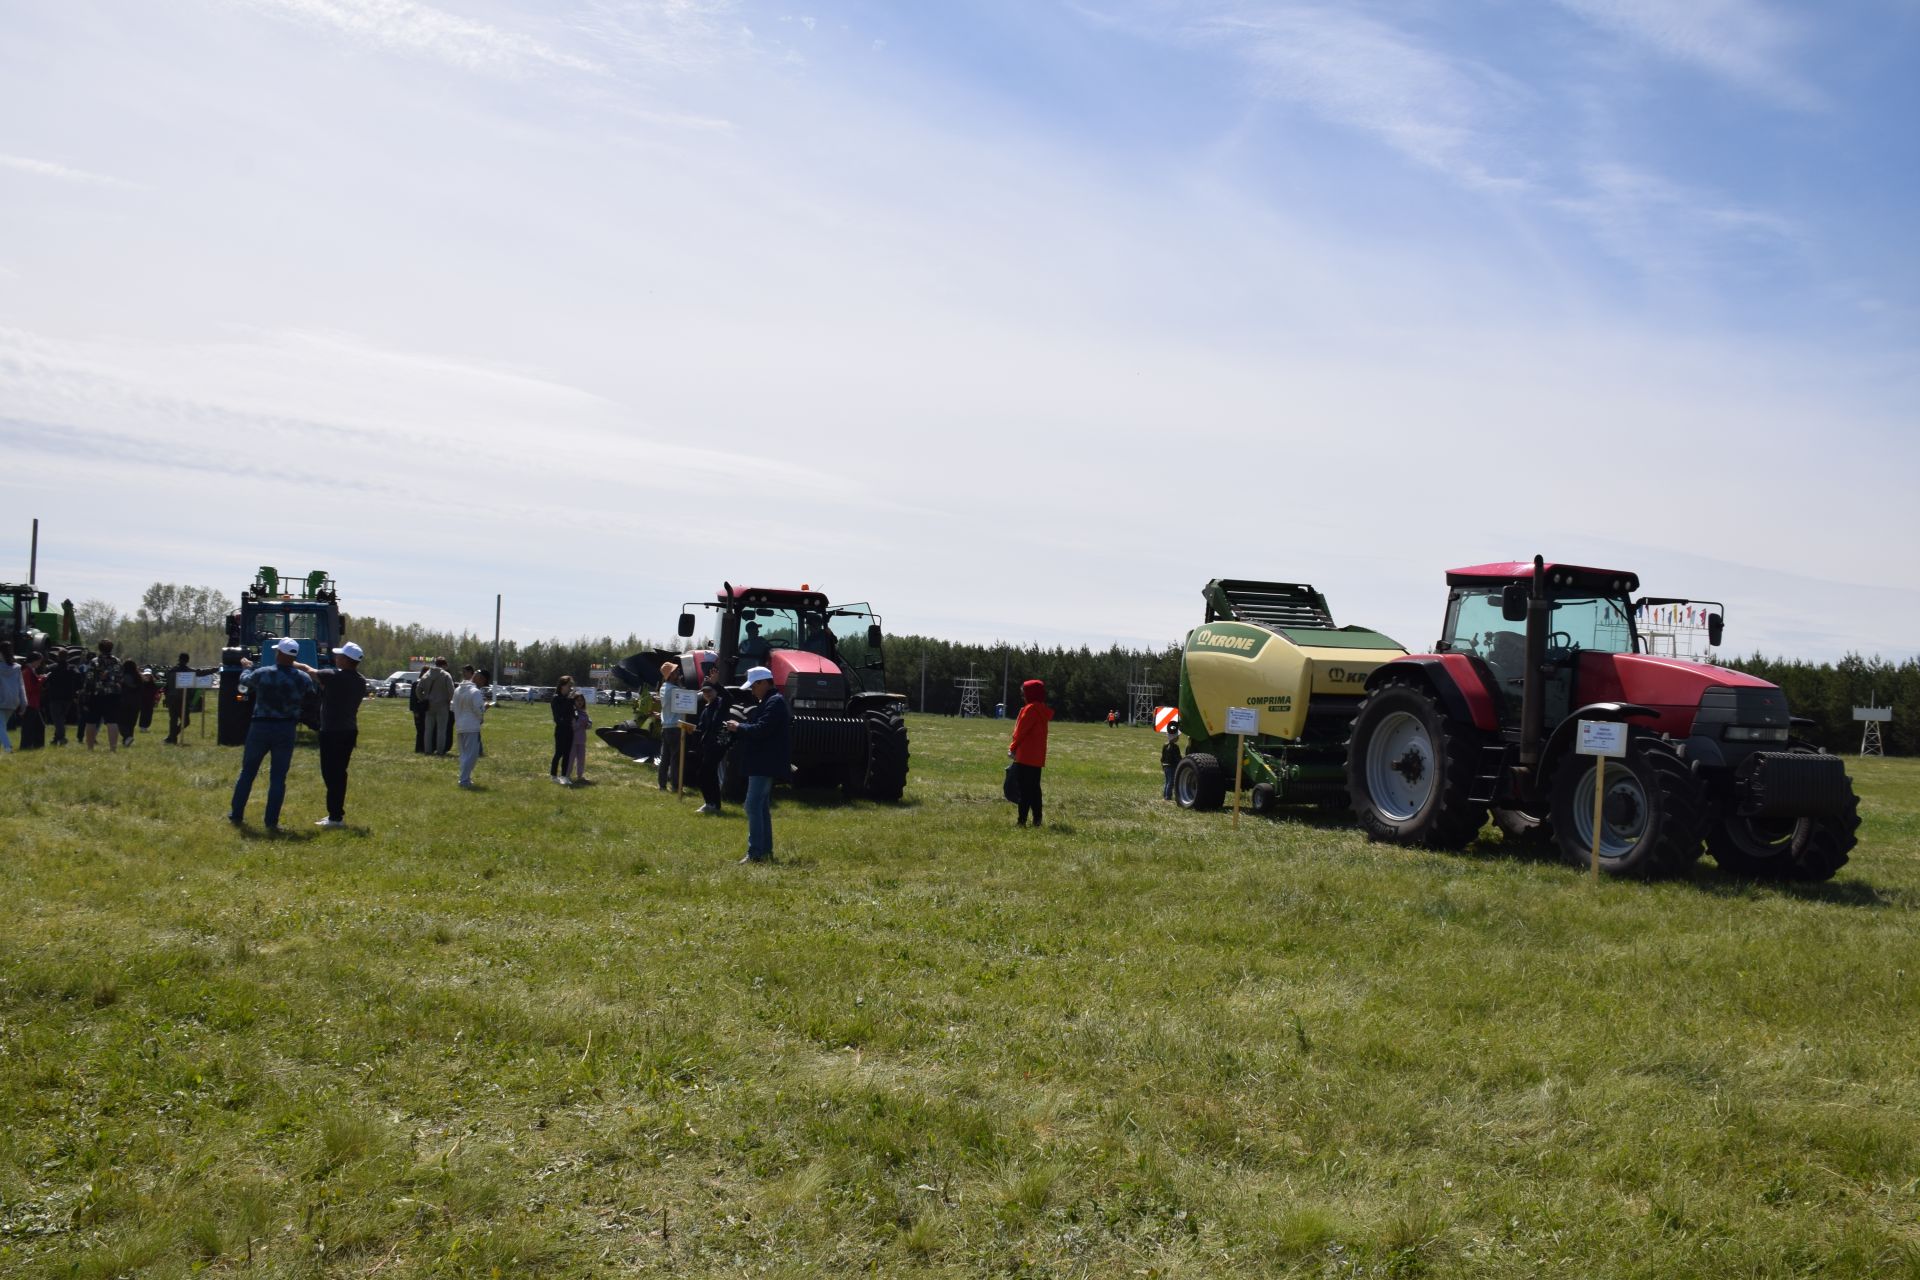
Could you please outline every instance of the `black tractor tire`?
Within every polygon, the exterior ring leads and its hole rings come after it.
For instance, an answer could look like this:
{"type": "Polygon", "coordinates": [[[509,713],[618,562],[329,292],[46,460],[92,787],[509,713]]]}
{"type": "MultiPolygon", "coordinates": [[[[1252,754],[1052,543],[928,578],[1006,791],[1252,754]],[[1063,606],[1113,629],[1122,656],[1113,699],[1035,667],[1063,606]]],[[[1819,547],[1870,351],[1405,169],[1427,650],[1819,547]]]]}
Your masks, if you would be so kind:
{"type": "MultiPolygon", "coordinates": [[[[1682,872],[1699,857],[1708,807],[1704,788],[1692,769],[1670,744],[1653,735],[1635,732],[1629,738],[1627,756],[1607,761],[1600,870],[1608,875],[1645,878],[1682,872]]],[[[1563,858],[1574,867],[1587,868],[1592,862],[1594,758],[1570,755],[1558,766],[1551,783],[1550,825],[1563,858]]]]}
{"type": "Polygon", "coordinates": [[[1492,822],[1502,833],[1505,840],[1516,844],[1545,845],[1553,840],[1553,831],[1550,818],[1523,809],[1494,807],[1491,811],[1492,822]]]}
{"type": "Polygon", "coordinates": [[[1278,795],[1273,785],[1264,782],[1253,785],[1248,794],[1249,809],[1256,815],[1271,816],[1278,808],[1278,795]]]}
{"type": "Polygon", "coordinates": [[[1174,790],[1176,803],[1182,808],[1192,810],[1209,810],[1221,808],[1226,792],[1226,783],[1223,769],[1215,756],[1202,752],[1192,752],[1182,758],[1175,771],[1174,790]]]}
{"type": "Polygon", "coordinates": [[[910,757],[908,729],[903,715],[890,711],[866,713],[867,756],[862,788],[867,798],[890,802],[902,799],[909,771],[910,757]]]}
{"type": "Polygon", "coordinates": [[[1428,690],[1417,683],[1392,679],[1369,693],[1355,716],[1347,763],[1348,791],[1355,816],[1370,840],[1453,851],[1470,844],[1487,820],[1488,806],[1470,799],[1483,737],[1474,727],[1449,720],[1428,690]]]}
{"type": "MultiPolygon", "coordinates": [[[[1706,845],[1720,867],[1733,874],[1759,879],[1805,882],[1829,881],[1849,860],[1849,852],[1856,846],[1859,824],[1858,799],[1848,778],[1848,802],[1842,815],[1791,819],[1753,819],[1727,812],[1707,830],[1706,845]]],[[[1818,754],[1818,749],[1802,742],[1788,747],[1793,753],[1818,754]]]]}

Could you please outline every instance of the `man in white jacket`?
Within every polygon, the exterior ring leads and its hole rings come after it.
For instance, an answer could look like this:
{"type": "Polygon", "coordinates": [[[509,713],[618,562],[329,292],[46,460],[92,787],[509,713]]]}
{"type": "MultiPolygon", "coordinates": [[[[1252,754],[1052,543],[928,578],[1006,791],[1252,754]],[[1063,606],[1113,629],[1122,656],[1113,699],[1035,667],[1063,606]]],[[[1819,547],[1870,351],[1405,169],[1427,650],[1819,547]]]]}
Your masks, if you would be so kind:
{"type": "Polygon", "coordinates": [[[487,690],[491,681],[489,671],[480,670],[475,672],[472,680],[462,683],[453,695],[451,705],[455,722],[454,726],[459,746],[460,771],[459,786],[464,789],[473,789],[472,772],[480,754],[481,735],[487,703],[487,690]]]}

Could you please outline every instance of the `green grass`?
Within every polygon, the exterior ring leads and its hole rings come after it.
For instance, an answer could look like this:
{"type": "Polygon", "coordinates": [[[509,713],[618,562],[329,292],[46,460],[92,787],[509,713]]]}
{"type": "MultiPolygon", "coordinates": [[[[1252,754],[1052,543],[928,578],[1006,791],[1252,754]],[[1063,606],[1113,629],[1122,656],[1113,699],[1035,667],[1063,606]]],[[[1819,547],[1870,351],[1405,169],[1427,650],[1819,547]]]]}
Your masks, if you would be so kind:
{"type": "Polygon", "coordinates": [[[369,705],[346,832],[317,833],[318,765],[301,751],[282,839],[236,832],[221,821],[238,754],[207,745],[13,755],[0,772],[0,1275],[508,1276],[525,1274],[1163,1276],[1920,1276],[1920,763],[1859,765],[1864,841],[1835,883],[1801,890],[1749,886],[1705,866],[1685,883],[1591,885],[1571,869],[1486,843],[1459,857],[1371,847],[1345,827],[1183,814],[1158,800],[1157,740],[1142,731],[1055,727],[1048,829],[1018,832],[999,793],[1005,725],[916,717],[909,803],[898,807],[781,801],[778,866],[742,868],[743,820],[700,818],[596,743],[598,787],[570,793],[547,783],[544,707],[497,710],[477,793],[458,792],[450,763],[414,757],[403,707],[369,705]]]}

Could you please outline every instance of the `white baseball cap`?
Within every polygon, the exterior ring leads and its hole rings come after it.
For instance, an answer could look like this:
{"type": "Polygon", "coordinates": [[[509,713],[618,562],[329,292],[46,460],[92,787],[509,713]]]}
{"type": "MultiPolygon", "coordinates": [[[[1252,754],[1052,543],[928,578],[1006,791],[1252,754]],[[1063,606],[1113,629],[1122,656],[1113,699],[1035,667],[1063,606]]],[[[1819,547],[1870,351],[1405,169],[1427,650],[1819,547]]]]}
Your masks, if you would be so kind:
{"type": "Polygon", "coordinates": [[[336,656],[350,659],[357,663],[361,661],[363,654],[362,648],[352,641],[341,644],[334,652],[336,656]]]}
{"type": "Polygon", "coordinates": [[[771,681],[775,678],[770,669],[764,666],[754,666],[747,671],[743,679],[746,686],[750,686],[762,680],[771,681]]]}
{"type": "Polygon", "coordinates": [[[300,652],[300,646],[298,641],[291,637],[284,637],[277,642],[274,647],[278,653],[296,655],[300,652]]]}

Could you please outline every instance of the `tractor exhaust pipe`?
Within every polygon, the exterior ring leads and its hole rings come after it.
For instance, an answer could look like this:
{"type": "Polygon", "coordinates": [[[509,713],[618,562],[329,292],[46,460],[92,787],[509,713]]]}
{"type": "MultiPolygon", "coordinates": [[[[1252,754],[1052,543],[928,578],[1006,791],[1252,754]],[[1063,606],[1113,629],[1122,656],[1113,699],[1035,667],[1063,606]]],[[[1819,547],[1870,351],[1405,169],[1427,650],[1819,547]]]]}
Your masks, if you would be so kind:
{"type": "Polygon", "coordinates": [[[1543,557],[1536,554],[1530,592],[1527,601],[1524,646],[1525,661],[1521,714],[1521,738],[1518,757],[1520,766],[1531,773],[1539,763],[1542,741],[1545,735],[1545,705],[1544,672],[1551,622],[1551,605],[1546,593],[1543,557]]]}

